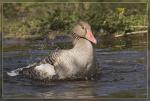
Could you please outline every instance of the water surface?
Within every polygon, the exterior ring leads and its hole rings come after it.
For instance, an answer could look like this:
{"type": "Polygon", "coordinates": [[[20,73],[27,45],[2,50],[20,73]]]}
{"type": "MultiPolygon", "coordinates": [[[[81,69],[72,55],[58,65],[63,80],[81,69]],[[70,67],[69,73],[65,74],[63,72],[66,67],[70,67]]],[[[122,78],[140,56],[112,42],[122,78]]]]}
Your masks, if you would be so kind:
{"type": "Polygon", "coordinates": [[[86,81],[69,81],[51,82],[47,84],[43,84],[43,83],[19,76],[15,77],[8,77],[5,72],[21,67],[26,66],[31,63],[33,63],[42,59],[52,50],[56,48],[55,45],[52,47],[47,46],[47,48],[42,48],[46,46],[39,46],[42,44],[27,45],[29,46],[25,47],[21,44],[15,46],[15,48],[9,46],[9,45],[5,47],[5,51],[3,53],[3,97],[6,98],[52,98],[56,99],[63,98],[114,98],[143,98],[147,97],[147,64],[146,60],[147,56],[147,52],[145,51],[129,50],[113,51],[109,49],[101,49],[97,48],[96,51],[96,57],[99,64],[99,68],[101,68],[101,74],[98,80],[90,81],[92,80],[86,81]],[[31,45],[33,47],[29,47],[31,45]]]}

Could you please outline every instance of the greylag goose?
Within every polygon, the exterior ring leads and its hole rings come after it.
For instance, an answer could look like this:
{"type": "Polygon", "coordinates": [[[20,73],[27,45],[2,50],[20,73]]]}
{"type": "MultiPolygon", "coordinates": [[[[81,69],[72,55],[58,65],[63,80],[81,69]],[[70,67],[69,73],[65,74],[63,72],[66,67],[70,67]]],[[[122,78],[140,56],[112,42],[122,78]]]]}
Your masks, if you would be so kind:
{"type": "Polygon", "coordinates": [[[37,63],[32,64],[22,68],[19,68],[10,72],[8,72],[6,73],[10,76],[23,75],[27,76],[31,78],[42,80],[46,79],[53,80],[75,79],[86,79],[93,78],[97,72],[95,64],[94,50],[92,44],[92,43],[96,44],[97,42],[95,38],[92,33],[92,31],[90,25],[86,22],[81,21],[75,25],[72,30],[73,42],[73,48],[66,50],[58,50],[51,53],[45,58],[41,61],[37,63]]]}

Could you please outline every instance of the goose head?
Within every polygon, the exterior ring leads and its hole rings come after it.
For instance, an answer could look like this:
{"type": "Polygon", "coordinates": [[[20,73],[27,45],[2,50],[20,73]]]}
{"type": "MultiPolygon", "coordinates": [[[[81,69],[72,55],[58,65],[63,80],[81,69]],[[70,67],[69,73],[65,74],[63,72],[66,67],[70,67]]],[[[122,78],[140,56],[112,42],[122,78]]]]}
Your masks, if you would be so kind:
{"type": "Polygon", "coordinates": [[[77,37],[84,38],[95,44],[97,43],[97,41],[92,32],[91,27],[87,22],[81,21],[75,25],[72,30],[73,34],[75,34],[77,37]]]}

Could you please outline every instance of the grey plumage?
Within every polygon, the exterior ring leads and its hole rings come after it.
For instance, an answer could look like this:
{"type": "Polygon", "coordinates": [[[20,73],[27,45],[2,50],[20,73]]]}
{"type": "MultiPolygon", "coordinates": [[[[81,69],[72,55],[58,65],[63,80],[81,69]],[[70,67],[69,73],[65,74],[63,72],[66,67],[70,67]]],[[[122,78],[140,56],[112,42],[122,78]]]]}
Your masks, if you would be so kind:
{"type": "Polygon", "coordinates": [[[43,80],[41,79],[54,79],[52,78],[57,76],[56,75],[52,75],[50,76],[45,73],[43,73],[39,71],[38,71],[34,68],[43,64],[49,64],[54,66],[55,63],[57,58],[61,52],[60,50],[57,50],[49,54],[48,55],[48,56],[41,61],[37,63],[35,63],[31,65],[30,66],[29,68],[25,68],[21,71],[19,72],[22,74],[27,76],[31,78],[43,80]]]}
{"type": "MultiPolygon", "coordinates": [[[[86,37],[89,30],[91,33],[92,33],[90,25],[87,23],[82,21],[75,25],[72,31],[73,35],[73,39],[74,39],[73,43],[74,45],[72,49],[64,50],[57,50],[51,53],[45,58],[41,61],[37,63],[35,63],[26,67],[20,68],[7,73],[10,75],[15,76],[20,74],[25,75],[31,78],[43,80],[43,79],[54,80],[73,79],[85,79],[94,77],[96,74],[97,69],[96,66],[95,61],[94,50],[92,45],[90,41],[92,40],[87,37],[86,37]],[[15,74],[17,75],[14,75],[15,74]]],[[[95,43],[95,38],[93,42],[95,43]]]]}

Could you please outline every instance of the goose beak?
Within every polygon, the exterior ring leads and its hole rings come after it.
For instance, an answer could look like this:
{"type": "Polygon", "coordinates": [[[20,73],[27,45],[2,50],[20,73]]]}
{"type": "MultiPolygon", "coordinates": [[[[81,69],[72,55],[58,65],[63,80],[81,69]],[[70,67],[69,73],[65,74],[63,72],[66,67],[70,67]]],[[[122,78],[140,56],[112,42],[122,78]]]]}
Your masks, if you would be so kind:
{"type": "Polygon", "coordinates": [[[92,33],[91,31],[87,31],[86,38],[87,39],[95,44],[97,44],[97,40],[96,39],[92,33]]]}

